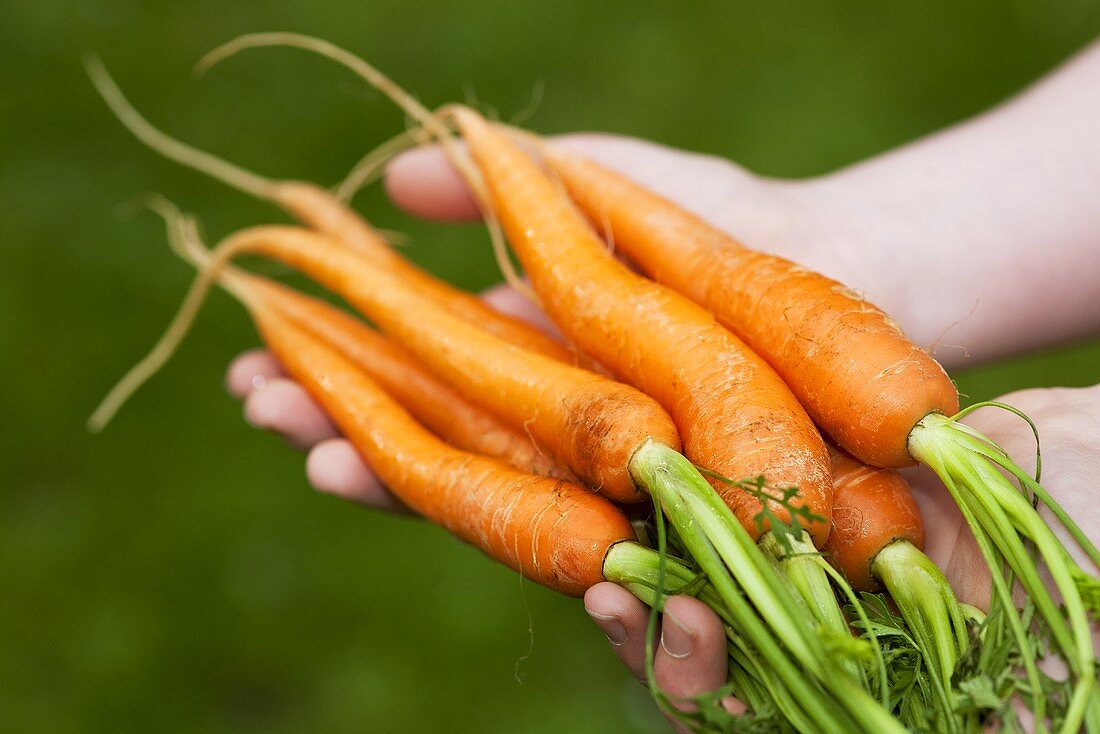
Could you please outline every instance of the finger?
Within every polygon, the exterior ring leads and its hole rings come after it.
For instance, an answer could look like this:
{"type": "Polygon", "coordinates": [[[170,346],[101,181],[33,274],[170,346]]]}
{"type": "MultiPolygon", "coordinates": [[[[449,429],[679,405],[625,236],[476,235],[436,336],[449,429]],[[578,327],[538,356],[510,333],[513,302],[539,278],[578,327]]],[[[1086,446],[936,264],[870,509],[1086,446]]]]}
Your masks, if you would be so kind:
{"type": "Polygon", "coordinates": [[[260,349],[245,351],[232,361],[227,371],[225,384],[227,391],[235,397],[243,399],[256,388],[264,386],[269,379],[284,376],[281,367],[268,351],[260,349]]]}
{"type": "Polygon", "coordinates": [[[547,333],[557,339],[562,340],[560,333],[557,328],[545,313],[531,302],[528,298],[506,284],[499,284],[482,292],[481,296],[494,310],[519,319],[526,322],[547,333]]]}
{"type": "Polygon", "coordinates": [[[585,610],[605,635],[613,650],[630,673],[642,684],[646,685],[645,654],[645,642],[649,608],[623,588],[611,582],[604,582],[591,587],[586,593],[584,599],[585,610]]]}
{"type": "Polygon", "coordinates": [[[387,165],[384,182],[387,193],[396,205],[416,216],[445,221],[467,221],[480,219],[480,211],[466,183],[437,145],[410,150],[396,157],[387,165]]]}
{"type": "MultiPolygon", "coordinates": [[[[679,698],[686,699],[715,691],[726,684],[728,669],[728,657],[725,633],[721,620],[704,604],[698,600],[687,596],[676,596],[669,599],[663,612],[660,643],[654,661],[654,671],[657,684],[675,701],[679,698]]],[[[734,713],[742,713],[745,707],[733,699],[722,703],[734,713]]]]}
{"type": "Polygon", "coordinates": [[[338,432],[329,419],[300,385],[286,378],[276,377],[265,381],[261,388],[253,390],[245,399],[244,410],[245,419],[253,426],[279,433],[294,447],[305,450],[326,439],[337,436],[338,432]]]}
{"type": "MultiPolygon", "coordinates": [[[[642,184],[671,195],[679,195],[684,184],[704,188],[707,184],[704,180],[693,184],[700,173],[725,173],[735,168],[717,158],[683,153],[672,148],[630,137],[595,133],[579,133],[549,138],[549,142],[583,155],[629,176],[642,184]]],[[[445,221],[468,221],[480,219],[480,211],[466,183],[438,146],[432,145],[413,149],[394,158],[386,168],[385,185],[388,194],[396,205],[419,217],[445,221]]]]}
{"type": "Polygon", "coordinates": [[[403,514],[411,514],[411,510],[387,490],[365,464],[357,451],[350,442],[342,438],[333,438],[318,443],[309,453],[306,464],[306,476],[311,485],[321,493],[329,494],[373,508],[403,514]]]}
{"type": "MultiPolygon", "coordinates": [[[[666,146],[625,136],[602,133],[574,133],[550,137],[550,143],[580,154],[630,177],[640,184],[674,200],[690,205],[693,197],[725,196],[725,191],[711,191],[718,185],[747,175],[738,167],[716,156],[685,153],[666,146]]],[[[480,219],[481,215],[468,186],[437,145],[429,145],[398,155],[386,168],[386,191],[397,206],[418,217],[448,221],[468,221],[480,219]]]]}

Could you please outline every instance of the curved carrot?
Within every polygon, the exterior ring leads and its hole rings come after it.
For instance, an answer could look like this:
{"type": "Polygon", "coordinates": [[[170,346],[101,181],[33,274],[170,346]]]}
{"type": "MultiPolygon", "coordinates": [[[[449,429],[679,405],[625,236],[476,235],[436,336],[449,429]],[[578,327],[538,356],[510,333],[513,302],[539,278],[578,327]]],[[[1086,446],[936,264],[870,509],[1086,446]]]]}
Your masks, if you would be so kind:
{"type": "Polygon", "coordinates": [[[652,277],[703,305],[775,368],[799,398],[817,424],[843,448],[868,464],[895,469],[913,464],[906,441],[914,426],[932,411],[952,415],[958,410],[957,391],[939,363],[907,339],[895,322],[853,290],[787,260],[748,249],[724,233],[649,190],[578,155],[546,145],[545,158],[582,210],[595,221],[607,221],[618,246],[652,277]]]}
{"type": "Polygon", "coordinates": [[[492,459],[460,451],[431,435],[347,358],[300,329],[276,310],[250,306],[249,311],[266,344],[289,374],[302,384],[355,446],[384,484],[409,507],[534,581],[562,593],[577,596],[603,579],[603,562],[613,544],[635,537],[628,519],[609,502],[577,486],[555,479],[524,474],[492,459]]]}
{"type": "Polygon", "coordinates": [[[872,565],[880,550],[896,540],[906,540],[918,549],[924,548],[924,529],[920,511],[905,479],[893,471],[870,467],[833,448],[831,452],[834,487],[833,528],[823,550],[845,574],[854,589],[866,591],[876,590],[880,584],[872,577],[872,565]]]}
{"type": "MultiPolygon", "coordinates": [[[[685,456],[710,470],[734,478],[764,476],[772,487],[798,487],[802,503],[827,520],[831,514],[831,486],[826,448],[810,418],[774,371],[703,309],[672,290],[635,275],[613,258],[564,195],[524,152],[472,110],[457,108],[453,115],[491,191],[495,210],[547,313],[573,341],[624,380],[653,396],[671,413],[684,440],[685,456]]],[[[761,532],[755,522],[760,502],[740,489],[716,483],[716,488],[753,536],[761,532]]],[[[812,523],[809,529],[819,543],[828,534],[828,523],[812,523]]],[[[772,510],[786,520],[787,509],[776,505],[772,510]]]]}
{"type": "Polygon", "coordinates": [[[376,230],[357,212],[328,191],[312,183],[301,181],[277,181],[260,176],[225,160],[172,138],[152,125],[131,105],[97,58],[90,58],[86,64],[88,73],[100,94],[122,124],[142,142],[165,157],[208,175],[250,195],[275,203],[306,225],[347,242],[365,255],[375,258],[415,286],[446,304],[453,313],[510,342],[569,364],[576,364],[578,357],[566,347],[527,323],[494,310],[478,298],[418,268],[394,250],[376,230]]]}
{"type": "Polygon", "coordinates": [[[671,419],[652,398],[631,387],[507,343],[460,318],[393,272],[356,253],[338,240],[291,226],[262,226],[243,230],[226,239],[216,252],[222,263],[242,253],[269,256],[305,273],[344,298],[468,400],[485,407],[512,426],[528,431],[534,441],[597,492],[621,502],[641,501],[646,496],[635,486],[629,471],[630,460],[639,447],[650,439],[675,449],[680,442],[671,419]]]}
{"type": "Polygon", "coordinates": [[[575,481],[575,477],[538,449],[529,438],[478,408],[437,378],[411,355],[345,311],[272,281],[235,270],[232,277],[302,329],[334,348],[365,373],[427,428],[457,448],[497,458],[524,472],[575,481]]]}

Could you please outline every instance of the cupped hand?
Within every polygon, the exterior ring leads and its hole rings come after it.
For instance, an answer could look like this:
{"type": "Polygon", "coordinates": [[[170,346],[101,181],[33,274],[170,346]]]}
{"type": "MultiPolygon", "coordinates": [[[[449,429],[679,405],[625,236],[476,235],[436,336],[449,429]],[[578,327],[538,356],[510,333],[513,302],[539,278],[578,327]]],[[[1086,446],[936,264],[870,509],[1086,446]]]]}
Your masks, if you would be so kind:
{"type": "MultiPolygon", "coordinates": [[[[788,257],[867,293],[872,300],[892,314],[919,344],[937,338],[952,314],[919,303],[904,277],[898,278],[896,254],[876,245],[906,236],[914,242],[925,236],[919,226],[910,227],[907,235],[876,229],[884,218],[864,191],[837,176],[801,182],[766,179],[722,159],[680,152],[643,141],[605,135],[573,135],[553,141],[626,174],[754,246],[788,257]]],[[[302,388],[287,378],[269,355],[258,350],[241,355],[230,367],[226,383],[231,393],[244,400],[246,419],[253,425],[282,434],[291,445],[308,453],[305,471],[316,489],[385,511],[408,511],[378,481],[302,388]]],[[[1100,482],[1100,451],[1087,440],[1100,434],[1100,387],[1086,390],[1030,390],[1004,398],[1034,417],[1043,436],[1046,485],[1093,538],[1100,536],[1100,515],[1088,506],[1091,493],[1083,490],[1100,482]]],[[[654,665],[659,685],[674,697],[689,697],[717,689],[725,681],[726,649],[721,622],[703,604],[683,596],[669,601],[654,665]]],[[[928,553],[943,569],[963,600],[983,607],[988,603],[990,580],[979,552],[949,495],[930,472],[918,469],[907,472],[926,519],[928,553]]],[[[416,215],[449,222],[476,219],[479,212],[460,178],[435,149],[408,152],[391,163],[385,184],[393,202],[416,215]]],[[[626,667],[642,681],[647,608],[621,587],[606,583],[590,589],[584,605],[626,667]]],[[[968,421],[1003,445],[1025,469],[1035,453],[1029,428],[1012,415],[986,409],[968,421]]],[[[542,318],[515,292],[499,286],[485,296],[497,308],[539,324],[542,318]]],[[[744,708],[731,698],[724,704],[734,713],[744,708]]],[[[984,328],[980,316],[967,325],[975,332],[984,328]]],[[[961,352],[938,355],[950,363],[961,352]]]]}

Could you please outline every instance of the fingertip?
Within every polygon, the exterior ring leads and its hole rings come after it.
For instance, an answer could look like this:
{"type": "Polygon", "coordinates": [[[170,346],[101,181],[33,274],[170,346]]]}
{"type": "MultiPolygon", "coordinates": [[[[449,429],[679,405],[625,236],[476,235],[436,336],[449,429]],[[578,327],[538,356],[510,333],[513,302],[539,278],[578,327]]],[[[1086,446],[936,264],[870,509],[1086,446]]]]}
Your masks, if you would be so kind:
{"type": "Polygon", "coordinates": [[[674,696],[690,698],[716,690],[725,683],[728,671],[725,631],[720,620],[712,610],[697,599],[685,596],[674,596],[666,602],[662,622],[661,640],[654,664],[656,680],[661,688],[674,696]]]}
{"type": "Polygon", "coordinates": [[[602,582],[588,589],[584,597],[585,610],[604,634],[622,663],[637,680],[644,684],[646,680],[645,659],[645,643],[648,608],[622,587],[610,582],[602,582]]]}
{"type": "Polygon", "coordinates": [[[545,332],[557,340],[562,341],[560,332],[544,311],[537,307],[525,296],[507,284],[501,283],[482,292],[481,296],[485,302],[495,310],[506,315],[519,319],[545,332]]]}
{"type": "Polygon", "coordinates": [[[300,385],[286,378],[268,378],[263,385],[252,390],[245,399],[243,410],[245,419],[252,426],[278,433],[295,447],[304,450],[310,448],[319,442],[338,435],[337,430],[325,414],[300,385]]]}
{"type": "Polygon", "coordinates": [[[363,461],[358,452],[350,442],[341,438],[333,438],[318,443],[308,454],[306,464],[306,475],[309,482],[318,492],[335,496],[372,508],[401,513],[409,513],[408,508],[388,492],[363,461]]]}
{"type": "Polygon", "coordinates": [[[468,221],[480,219],[480,211],[467,185],[438,146],[432,145],[406,151],[392,160],[386,167],[384,185],[388,195],[395,204],[409,213],[422,218],[445,221],[468,221]]]}
{"type": "Polygon", "coordinates": [[[281,367],[270,353],[262,349],[254,349],[242,353],[231,362],[226,372],[225,385],[228,392],[233,396],[240,399],[245,397],[255,389],[263,387],[267,380],[284,375],[281,367]]]}

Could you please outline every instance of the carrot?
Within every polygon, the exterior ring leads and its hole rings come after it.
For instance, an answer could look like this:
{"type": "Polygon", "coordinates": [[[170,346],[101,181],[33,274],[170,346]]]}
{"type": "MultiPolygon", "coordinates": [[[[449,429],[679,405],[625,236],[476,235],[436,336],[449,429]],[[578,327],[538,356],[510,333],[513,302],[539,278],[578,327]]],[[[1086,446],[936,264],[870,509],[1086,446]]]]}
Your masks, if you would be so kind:
{"type": "Polygon", "coordinates": [[[1001,472],[1006,471],[1051,511],[1093,563],[1100,565],[1100,551],[1038,481],[1027,474],[993,442],[957,421],[978,407],[993,406],[1024,414],[1000,403],[980,403],[958,412],[957,391],[940,365],[906,338],[894,322],[853,290],[781,258],[753,251],[667,200],[583,158],[546,146],[546,160],[588,217],[609,224],[617,245],[654,278],[684,293],[713,312],[782,374],[818,424],[844,449],[866,463],[889,468],[920,462],[934,470],[951,492],[977,538],[993,580],[996,599],[1011,617],[1011,631],[1029,679],[1032,708],[1044,706],[1036,660],[1002,568],[1007,563],[1036,606],[1039,618],[1073,673],[1074,687],[1060,731],[1075,732],[1087,718],[1088,727],[1100,731],[1100,701],[1088,611],[1100,612],[1100,580],[1077,564],[1026,497],[1001,472]],[[1046,588],[1032,546],[1047,567],[1064,602],[1064,612],[1046,588]]]}
{"type": "MultiPolygon", "coordinates": [[[[952,723],[963,717],[965,730],[978,728],[976,712],[963,713],[952,684],[956,666],[971,642],[963,609],[942,571],[923,552],[925,533],[920,511],[906,480],[894,471],[870,467],[836,449],[830,449],[835,487],[833,529],[823,550],[857,590],[872,591],[884,586],[902,613],[930,674],[938,716],[937,730],[952,730],[952,723]]],[[[1013,663],[1007,662],[1000,673],[1010,676],[1013,663]]],[[[1035,713],[1041,717],[1044,713],[1041,707],[1035,713]]]]}
{"type": "Polygon", "coordinates": [[[576,481],[571,472],[562,468],[535,446],[529,438],[478,408],[437,378],[410,354],[346,312],[273,282],[242,274],[251,289],[261,293],[266,303],[307,332],[331,346],[356,365],[424,425],[457,448],[501,459],[513,467],[529,473],[576,481]]]}
{"type": "Polygon", "coordinates": [[[645,273],[703,305],[778,371],[819,426],[843,448],[866,463],[893,469],[913,464],[906,442],[913,426],[932,411],[950,415],[958,411],[958,397],[953,385],[938,362],[908,340],[894,322],[854,290],[782,258],[750,250],[668,201],[593,162],[551,146],[544,147],[545,158],[582,210],[595,221],[607,221],[617,244],[645,273]]]}
{"type": "Polygon", "coordinates": [[[920,511],[905,479],[895,472],[868,466],[833,448],[830,453],[834,488],[833,528],[823,550],[845,574],[854,589],[872,592],[880,587],[872,575],[872,565],[879,551],[891,543],[900,540],[906,541],[918,549],[923,549],[925,535],[920,511]]]}
{"type": "MultiPolygon", "coordinates": [[[[827,450],[807,414],[772,369],[700,307],[672,291],[636,275],[614,259],[560,191],[508,137],[471,111],[456,107],[455,118],[492,194],[494,208],[546,311],[564,333],[622,379],[653,396],[671,413],[684,440],[685,455],[694,462],[728,477],[764,476],[772,487],[797,486],[803,503],[815,514],[828,520],[832,510],[827,450]]],[[[760,506],[750,494],[718,484],[718,491],[753,535],[761,532],[754,519],[760,506]]],[[[819,543],[828,535],[827,522],[817,522],[807,528],[819,543]]],[[[789,520],[786,508],[775,507],[781,519],[789,520]]]]}
{"type": "MultiPolygon", "coordinates": [[[[467,401],[438,379],[411,355],[344,310],[273,281],[227,265],[219,269],[218,282],[233,293],[248,293],[252,299],[261,298],[265,307],[277,310],[296,325],[341,353],[434,433],[458,448],[500,459],[521,471],[576,481],[571,472],[557,465],[534,446],[530,439],[514,430],[467,401]]],[[[165,220],[169,242],[177,255],[200,270],[209,266],[210,253],[202,243],[195,218],[184,215],[170,200],[151,194],[146,205],[165,220]]]]}
{"type": "Polygon", "coordinates": [[[241,191],[276,204],[303,223],[319,231],[345,241],[365,255],[375,258],[424,292],[445,303],[453,313],[510,342],[572,365],[578,358],[568,348],[526,323],[492,309],[480,299],[422,271],[396,252],[362,216],[325,189],[306,181],[277,181],[260,176],[218,157],[170,137],[152,125],[129,103],[98,58],[92,57],[86,63],[88,74],[102,97],[122,124],[151,149],[185,166],[200,171],[241,191]]]}

